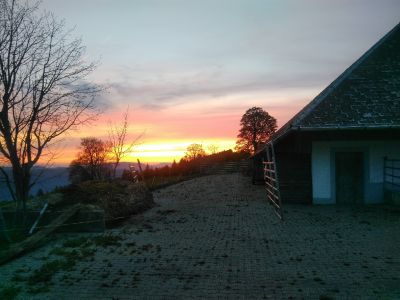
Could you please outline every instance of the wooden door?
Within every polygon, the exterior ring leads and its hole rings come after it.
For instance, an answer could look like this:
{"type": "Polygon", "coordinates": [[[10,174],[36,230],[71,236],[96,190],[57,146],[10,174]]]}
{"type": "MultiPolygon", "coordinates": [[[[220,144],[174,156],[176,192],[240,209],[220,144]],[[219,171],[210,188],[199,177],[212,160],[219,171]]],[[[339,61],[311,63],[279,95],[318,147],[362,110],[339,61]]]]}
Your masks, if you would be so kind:
{"type": "Polygon", "coordinates": [[[335,160],[336,174],[336,204],[359,204],[363,203],[363,194],[364,186],[363,182],[364,172],[364,157],[362,152],[337,152],[335,160]]]}

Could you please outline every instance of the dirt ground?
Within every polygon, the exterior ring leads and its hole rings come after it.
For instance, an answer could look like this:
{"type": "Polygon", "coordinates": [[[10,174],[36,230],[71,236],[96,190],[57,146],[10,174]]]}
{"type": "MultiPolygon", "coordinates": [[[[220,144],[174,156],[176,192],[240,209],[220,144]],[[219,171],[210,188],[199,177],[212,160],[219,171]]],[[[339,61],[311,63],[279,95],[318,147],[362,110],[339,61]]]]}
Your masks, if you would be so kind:
{"type": "Polygon", "coordinates": [[[206,176],[155,191],[154,197],[157,206],[144,214],[133,217],[119,228],[110,230],[104,235],[94,234],[60,235],[51,243],[0,268],[0,285],[7,286],[20,299],[254,299],[400,299],[400,213],[381,206],[352,207],[284,205],[285,221],[280,221],[274,214],[271,206],[267,203],[263,186],[252,186],[249,179],[239,174],[206,176]]]}

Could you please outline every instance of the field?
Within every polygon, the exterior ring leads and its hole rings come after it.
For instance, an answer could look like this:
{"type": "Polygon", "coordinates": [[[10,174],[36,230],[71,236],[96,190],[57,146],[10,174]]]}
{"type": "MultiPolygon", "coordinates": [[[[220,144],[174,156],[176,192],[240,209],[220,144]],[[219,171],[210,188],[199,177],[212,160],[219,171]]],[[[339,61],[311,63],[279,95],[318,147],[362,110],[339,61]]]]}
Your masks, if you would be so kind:
{"type": "Polygon", "coordinates": [[[285,221],[280,222],[266,202],[264,186],[251,186],[248,178],[237,174],[202,177],[187,181],[156,191],[154,195],[157,206],[143,214],[131,218],[119,228],[112,229],[104,234],[59,235],[48,245],[1,267],[1,282],[8,282],[8,286],[3,286],[3,292],[13,293],[20,299],[66,298],[89,299],[140,299],[144,298],[159,299],[329,299],[399,299],[400,249],[400,213],[381,206],[349,207],[325,206],[302,206],[288,205],[284,207],[285,221]]]}

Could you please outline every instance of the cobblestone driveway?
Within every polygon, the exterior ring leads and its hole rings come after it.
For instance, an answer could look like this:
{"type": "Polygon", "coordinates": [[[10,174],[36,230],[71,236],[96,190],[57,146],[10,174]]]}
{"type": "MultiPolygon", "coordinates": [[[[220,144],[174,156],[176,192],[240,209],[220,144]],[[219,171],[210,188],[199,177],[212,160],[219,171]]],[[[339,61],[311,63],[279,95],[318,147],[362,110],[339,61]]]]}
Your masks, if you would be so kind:
{"type": "MultiPolygon", "coordinates": [[[[190,181],[156,192],[155,197],[158,206],[140,216],[133,218],[121,228],[112,230],[113,234],[122,238],[120,245],[98,248],[92,260],[81,261],[71,270],[55,274],[48,292],[28,294],[23,282],[15,282],[22,287],[19,298],[54,299],[238,299],[400,299],[400,213],[388,211],[381,207],[350,208],[330,206],[285,206],[285,222],[278,220],[265,200],[263,187],[250,185],[248,178],[235,174],[204,177],[190,181]]],[[[61,238],[51,244],[2,267],[1,271],[2,282],[9,281],[19,271],[31,272],[43,263],[43,256],[49,261],[48,251],[62,243],[61,238]]]]}

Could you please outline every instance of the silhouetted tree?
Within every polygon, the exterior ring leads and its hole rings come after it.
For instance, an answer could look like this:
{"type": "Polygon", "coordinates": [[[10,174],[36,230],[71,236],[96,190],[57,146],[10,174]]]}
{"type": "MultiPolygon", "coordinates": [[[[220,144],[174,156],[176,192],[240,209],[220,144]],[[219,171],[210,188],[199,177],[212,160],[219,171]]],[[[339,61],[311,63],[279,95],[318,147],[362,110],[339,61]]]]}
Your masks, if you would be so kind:
{"type": "Polygon", "coordinates": [[[211,154],[216,154],[218,152],[219,146],[215,144],[211,144],[208,146],[208,150],[209,150],[211,154]]]}
{"type": "Polygon", "coordinates": [[[177,167],[177,164],[175,159],[174,158],[172,165],[171,163],[171,168],[173,168],[173,169],[177,167]]]}
{"type": "Polygon", "coordinates": [[[74,160],[70,163],[69,167],[69,171],[68,176],[69,180],[72,184],[76,184],[93,179],[89,173],[87,166],[82,165],[81,162],[77,161],[78,160],[74,160]]]}
{"type": "Polygon", "coordinates": [[[175,176],[179,174],[179,167],[175,160],[176,159],[174,159],[170,169],[171,169],[171,175],[175,176]]]}
{"type": "Polygon", "coordinates": [[[88,138],[83,138],[81,141],[81,148],[75,160],[71,162],[70,169],[70,179],[76,177],[75,181],[81,181],[97,179],[104,179],[110,176],[110,169],[108,161],[108,155],[110,151],[110,144],[99,139],[90,137],[88,138]]]}
{"type": "Polygon", "coordinates": [[[153,175],[153,171],[150,167],[149,164],[146,164],[146,166],[143,171],[143,178],[147,179],[152,177],[153,175]]]}
{"type": "Polygon", "coordinates": [[[80,39],[71,38],[71,30],[65,30],[64,22],[57,21],[51,13],[39,13],[39,5],[34,1],[0,0],[0,156],[10,164],[12,169],[12,180],[1,167],[0,171],[6,179],[10,188],[10,192],[17,203],[18,211],[25,210],[30,190],[32,186],[31,173],[33,167],[39,160],[44,152],[55,139],[70,129],[76,127],[92,117],[88,112],[94,109],[94,96],[100,89],[86,81],[87,76],[94,70],[95,64],[85,62],[85,52],[80,39]]]}
{"type": "Polygon", "coordinates": [[[205,156],[206,154],[206,152],[204,150],[202,145],[200,144],[193,143],[187,147],[184,158],[185,159],[189,161],[191,161],[199,157],[205,156]]]}
{"type": "Polygon", "coordinates": [[[277,123],[275,118],[269,115],[266,111],[259,107],[252,107],[246,111],[246,112],[242,117],[240,123],[241,127],[238,135],[238,139],[236,143],[236,151],[242,152],[255,153],[260,145],[266,142],[277,129],[277,123]]]}

